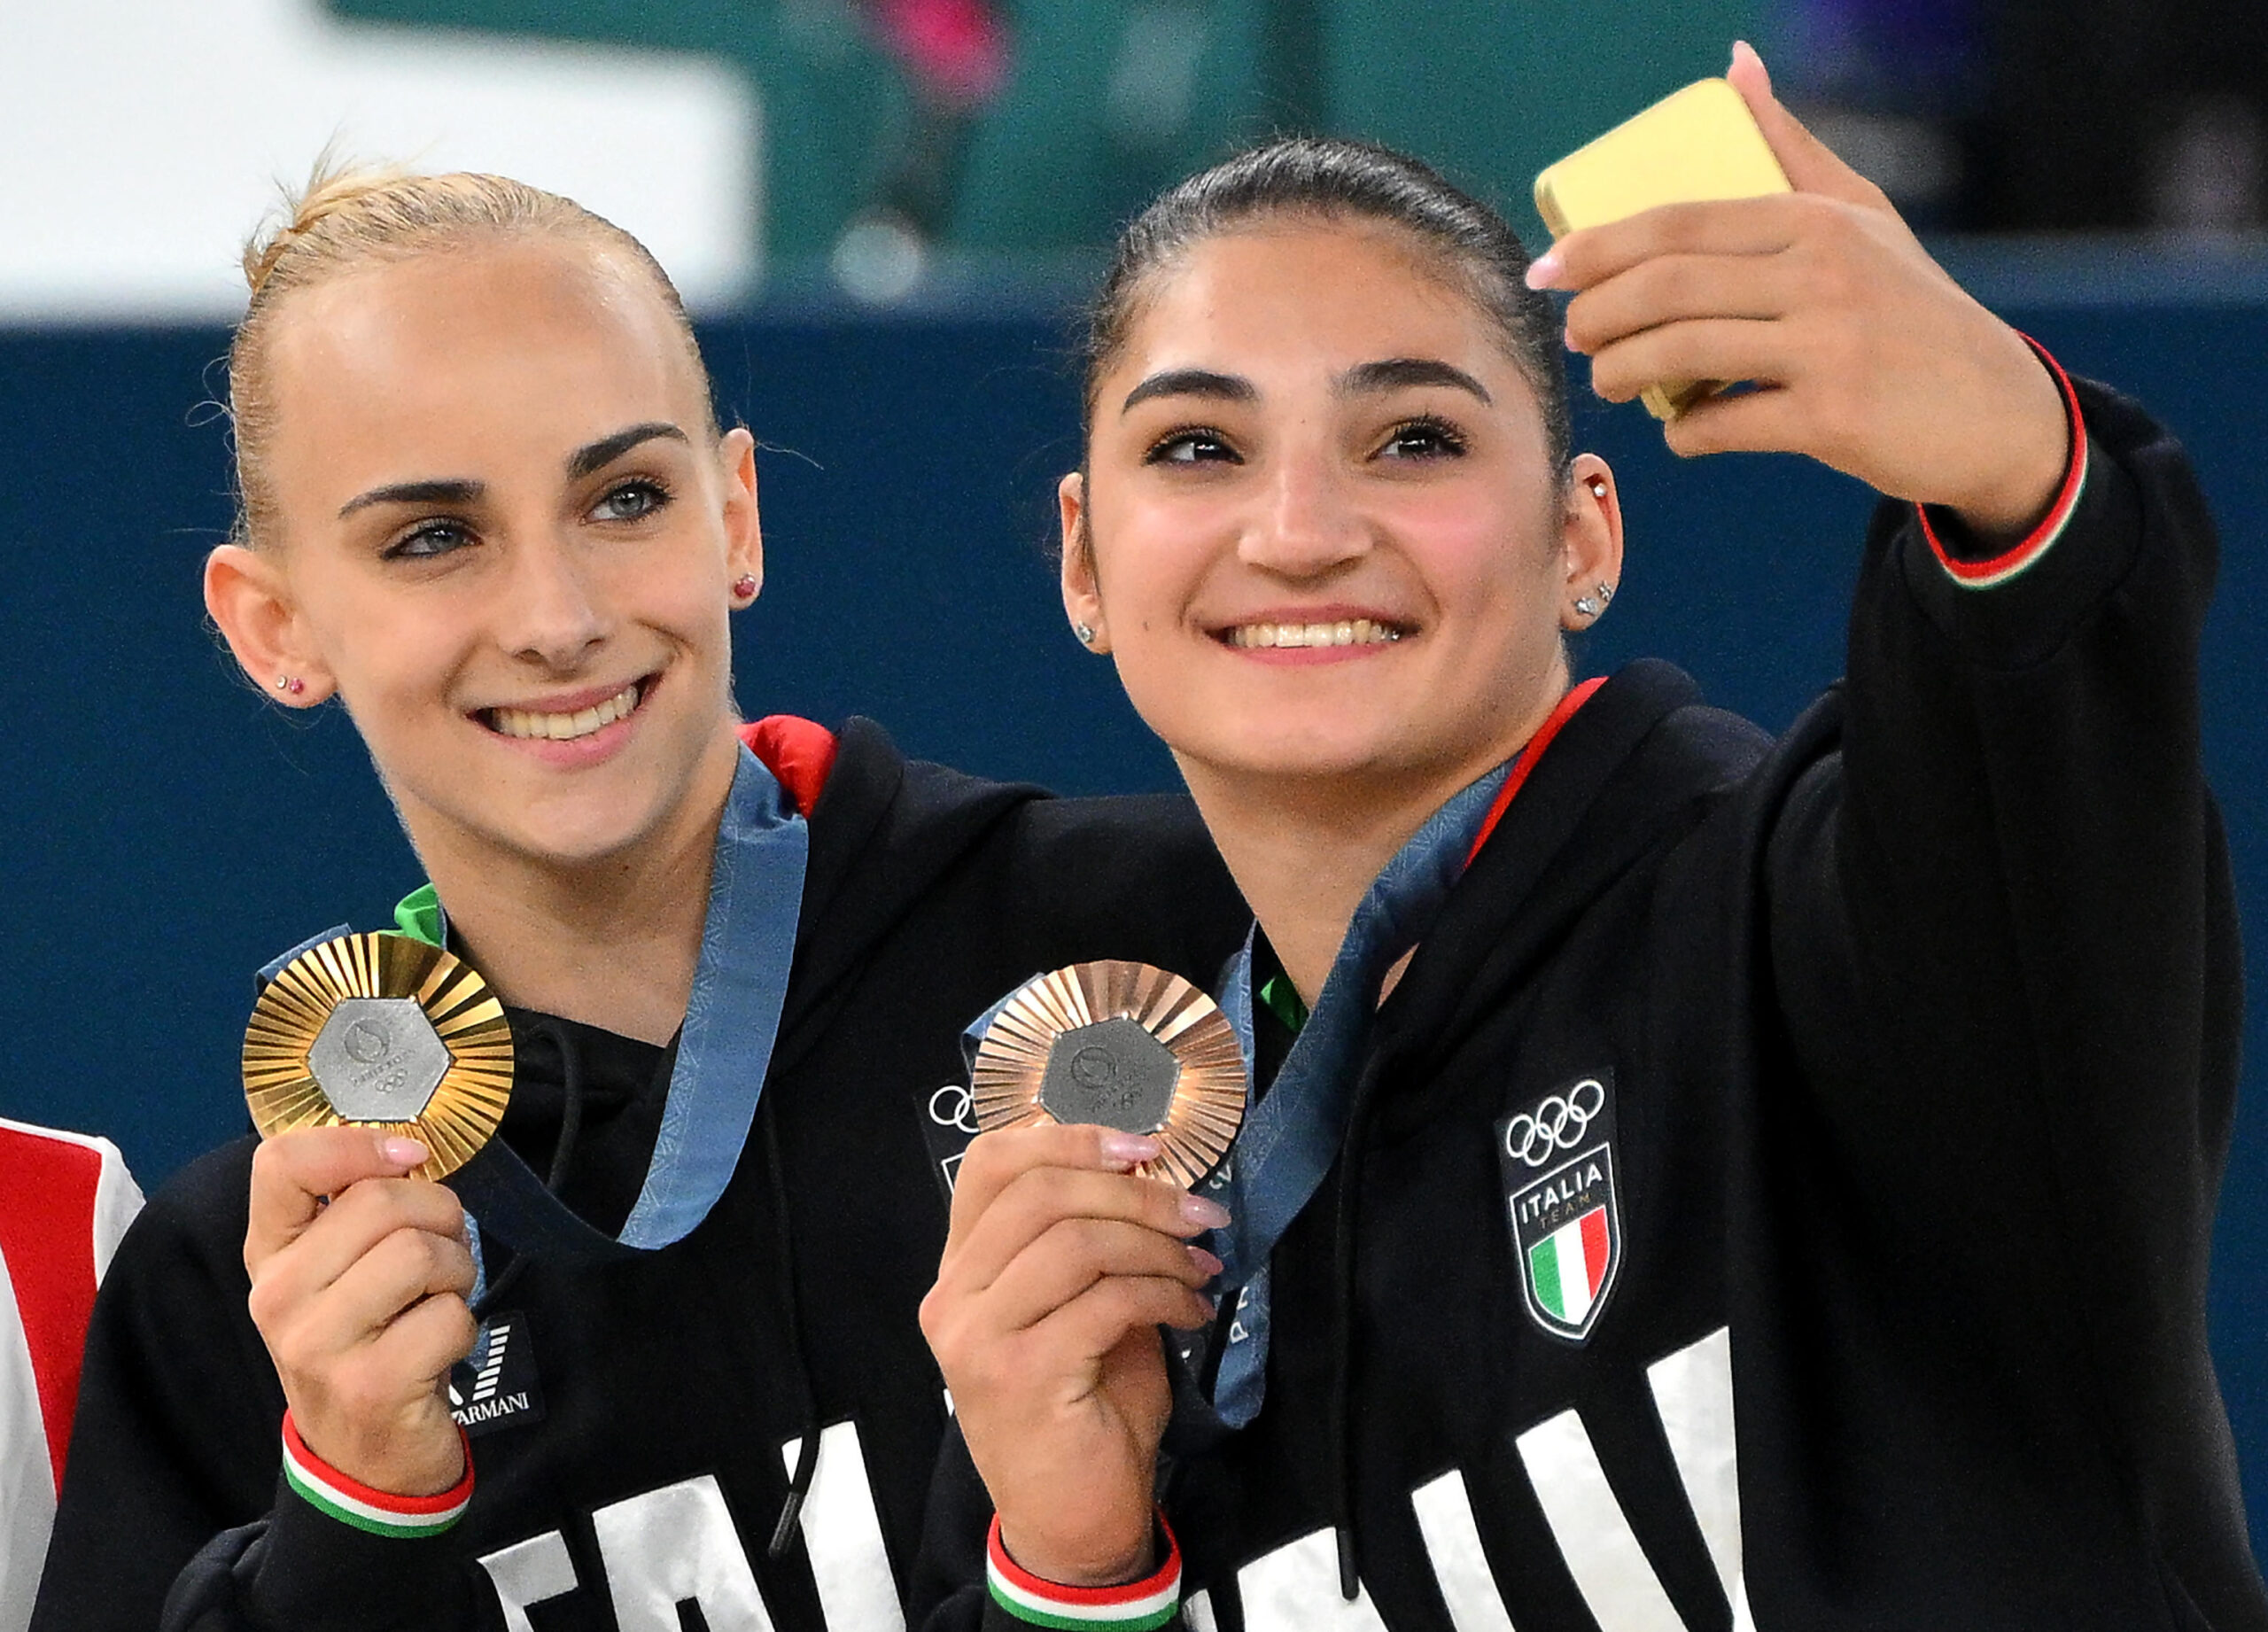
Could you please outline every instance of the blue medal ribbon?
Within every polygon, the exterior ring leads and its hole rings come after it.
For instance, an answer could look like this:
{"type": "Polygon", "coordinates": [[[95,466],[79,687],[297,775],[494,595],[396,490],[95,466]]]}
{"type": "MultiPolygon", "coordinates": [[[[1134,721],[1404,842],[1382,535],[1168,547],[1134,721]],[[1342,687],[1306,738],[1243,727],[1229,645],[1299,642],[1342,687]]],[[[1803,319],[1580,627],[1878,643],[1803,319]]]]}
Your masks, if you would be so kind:
{"type": "Polygon", "coordinates": [[[1242,1427],[1257,1415],[1263,1399],[1270,1325],[1270,1257],[1278,1240],[1320,1187],[1344,1139],[1354,1086],[1386,973],[1428,932],[1461,874],[1487,813],[1511,771],[1510,762],[1493,770],[1446,801],[1386,865],[1359,903],[1320,994],[1264,1097],[1250,1100],[1254,1053],[1251,937],[1226,968],[1220,1003],[1243,1045],[1247,1067],[1247,1110],[1228,1163],[1209,1188],[1231,1211],[1231,1224],[1212,1234],[1212,1249],[1224,1264],[1220,1284],[1234,1305],[1214,1390],[1214,1409],[1228,1427],[1242,1427]]]}
{"type": "MultiPolygon", "coordinates": [[[[484,1236],[493,1236],[524,1255],[569,1263],[622,1260],[680,1241],[708,1216],[729,1182],[747,1144],[779,1030],[795,947],[809,853],[809,825],[789,806],[778,780],[743,744],[717,837],[699,958],[656,1139],[644,1184],[618,1238],[609,1236],[576,1216],[501,1139],[494,1139],[449,1178],[484,1236]]],[[[343,927],[295,947],[261,971],[269,979],[300,952],[347,930],[343,927]]],[[[434,940],[447,936],[437,903],[429,927],[422,912],[408,931],[431,928],[434,940]]]]}

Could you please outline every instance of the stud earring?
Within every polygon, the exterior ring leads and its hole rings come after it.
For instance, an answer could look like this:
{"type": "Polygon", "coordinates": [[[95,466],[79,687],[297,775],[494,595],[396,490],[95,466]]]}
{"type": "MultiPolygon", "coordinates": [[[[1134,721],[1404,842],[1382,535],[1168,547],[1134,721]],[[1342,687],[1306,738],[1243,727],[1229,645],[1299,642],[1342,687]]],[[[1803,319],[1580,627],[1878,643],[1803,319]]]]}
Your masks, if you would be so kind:
{"type": "Polygon", "coordinates": [[[1595,476],[1588,479],[1588,487],[1594,497],[1604,500],[1607,494],[1607,484],[1604,478],[1595,476]]]}
{"type": "Polygon", "coordinates": [[[1573,603],[1573,610],[1579,617],[1588,619],[1596,618],[1600,610],[1599,603],[1589,597],[1580,597],[1573,603]]]}
{"type": "Polygon", "coordinates": [[[276,682],[276,689],[295,696],[304,692],[304,682],[300,678],[294,676],[277,676],[276,682]]]}
{"type": "Polygon", "coordinates": [[[734,580],[732,586],[732,594],[735,599],[745,602],[756,598],[759,584],[752,574],[743,573],[734,580]]]}
{"type": "Polygon", "coordinates": [[[1092,627],[1083,622],[1074,624],[1072,632],[1076,639],[1084,645],[1091,647],[1096,638],[1096,632],[1092,627]]]}
{"type": "Polygon", "coordinates": [[[1613,586],[1603,581],[1596,586],[1596,596],[1602,608],[1610,603],[1614,595],[1613,586]]]}

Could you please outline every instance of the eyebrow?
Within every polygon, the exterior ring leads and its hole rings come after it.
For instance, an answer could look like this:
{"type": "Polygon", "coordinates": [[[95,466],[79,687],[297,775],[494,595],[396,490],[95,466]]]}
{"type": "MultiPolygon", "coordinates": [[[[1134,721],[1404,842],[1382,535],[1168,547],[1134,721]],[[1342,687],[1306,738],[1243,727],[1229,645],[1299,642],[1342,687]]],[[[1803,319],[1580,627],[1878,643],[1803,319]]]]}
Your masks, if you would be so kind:
{"type": "Polygon", "coordinates": [[[388,485],[369,490],[348,501],[338,513],[342,519],[361,509],[382,503],[431,504],[438,503],[469,504],[478,500],[485,491],[485,484],[477,480],[458,478],[415,481],[388,485]]]}
{"type": "Polygon", "coordinates": [[[1439,360],[1405,357],[1364,362],[1347,370],[1337,382],[1337,392],[1342,395],[1375,394],[1418,386],[1439,385],[1468,392],[1484,404],[1493,404],[1492,396],[1478,379],[1464,370],[1439,360]]]}
{"type": "Polygon", "coordinates": [[[579,449],[568,460],[566,470],[570,479],[580,479],[602,469],[639,445],[655,439],[671,439],[690,446],[690,439],[685,431],[674,424],[664,422],[647,422],[629,427],[596,440],[579,449]]]}
{"type": "MultiPolygon", "coordinates": [[[[471,504],[485,493],[485,483],[471,478],[439,478],[392,484],[373,488],[350,500],[338,513],[342,519],[363,509],[383,504],[471,504]]],[[[672,439],[689,446],[690,440],[681,428],[669,422],[647,422],[624,429],[579,448],[567,461],[566,470],[569,480],[581,479],[602,469],[641,444],[656,439],[672,439]]]]}
{"type": "Polygon", "coordinates": [[[1236,402],[1257,401],[1258,391],[1248,379],[1207,369],[1192,368],[1164,370],[1147,377],[1131,390],[1122,405],[1122,416],[1143,401],[1164,396],[1194,396],[1236,402]]]}

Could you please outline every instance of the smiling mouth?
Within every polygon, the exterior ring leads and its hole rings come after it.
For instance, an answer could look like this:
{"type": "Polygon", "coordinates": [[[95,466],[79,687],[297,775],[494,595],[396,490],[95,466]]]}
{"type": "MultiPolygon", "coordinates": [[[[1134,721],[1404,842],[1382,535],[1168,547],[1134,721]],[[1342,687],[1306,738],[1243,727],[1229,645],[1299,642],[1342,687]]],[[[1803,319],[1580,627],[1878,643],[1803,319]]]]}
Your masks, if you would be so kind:
{"type": "Polygon", "coordinates": [[[1240,649],[1320,648],[1391,644],[1404,639],[1409,632],[1401,626],[1368,618],[1301,624],[1265,622],[1234,626],[1217,635],[1225,644],[1240,649]]]}
{"type": "Polygon", "coordinates": [[[571,713],[548,713],[504,707],[479,711],[479,717],[490,730],[506,737],[570,742],[593,734],[635,711],[650,686],[651,676],[629,685],[597,705],[571,713]]]}

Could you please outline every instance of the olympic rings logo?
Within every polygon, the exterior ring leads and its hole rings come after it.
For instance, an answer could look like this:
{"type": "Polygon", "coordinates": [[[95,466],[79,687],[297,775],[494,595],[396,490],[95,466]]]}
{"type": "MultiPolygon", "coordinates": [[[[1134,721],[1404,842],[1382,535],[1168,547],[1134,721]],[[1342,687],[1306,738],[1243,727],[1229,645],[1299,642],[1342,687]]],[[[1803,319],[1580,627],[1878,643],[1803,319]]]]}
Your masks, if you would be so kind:
{"type": "Polygon", "coordinates": [[[1602,1083],[1596,1078],[1581,1081],[1565,1093],[1548,1096],[1532,1112],[1517,1115],[1506,1123],[1503,1139],[1506,1154],[1531,1168],[1542,1167],[1558,1152],[1573,1150],[1582,1140],[1589,1124],[1605,1107],[1606,1092],[1602,1083]]]}
{"type": "Polygon", "coordinates": [[[956,1084],[948,1083],[933,1092],[928,1102],[928,1114],[933,1123],[941,1127],[950,1127],[972,1137],[981,1131],[974,1118],[974,1102],[972,1090],[956,1084]]]}

